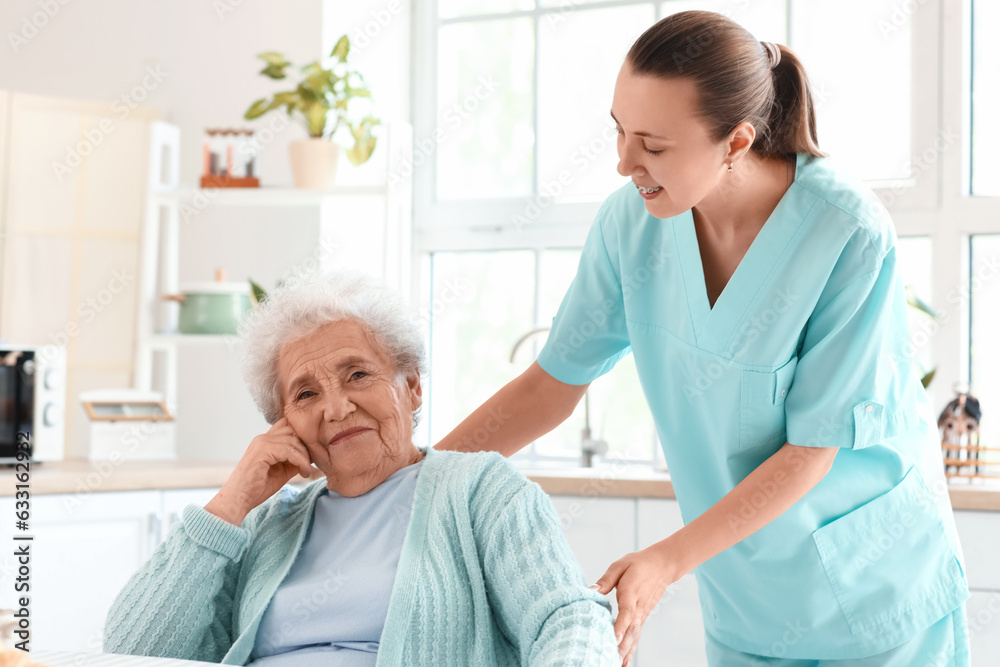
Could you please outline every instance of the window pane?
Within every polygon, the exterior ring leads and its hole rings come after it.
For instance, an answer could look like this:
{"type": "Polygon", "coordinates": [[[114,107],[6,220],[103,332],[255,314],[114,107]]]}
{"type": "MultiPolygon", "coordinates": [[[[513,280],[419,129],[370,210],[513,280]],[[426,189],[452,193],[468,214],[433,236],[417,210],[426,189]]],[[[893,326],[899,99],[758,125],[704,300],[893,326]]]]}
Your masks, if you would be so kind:
{"type": "Polygon", "coordinates": [[[534,138],[532,92],[534,49],[531,18],[485,21],[448,25],[440,29],[438,47],[438,93],[437,125],[433,139],[437,147],[437,192],[440,199],[467,199],[529,195],[532,191],[534,138]]]}
{"type": "Polygon", "coordinates": [[[869,181],[910,177],[911,105],[911,22],[893,20],[899,0],[842,0],[836,3],[807,0],[792,0],[792,47],[801,57],[814,88],[820,146],[856,176],[869,181]]]}
{"type": "MultiPolygon", "coordinates": [[[[567,290],[575,276],[581,252],[577,249],[544,250],[541,255],[538,314],[540,325],[549,327],[567,290]]],[[[534,453],[540,456],[560,456],[570,458],[577,464],[580,459],[581,434],[584,424],[584,409],[582,400],[572,416],[551,432],[540,438],[535,444],[534,453]]],[[[531,359],[535,358],[540,351],[545,338],[543,334],[537,338],[531,359]]],[[[518,363],[523,367],[527,366],[527,360],[522,360],[518,363]]]]}
{"type": "Polygon", "coordinates": [[[485,3],[481,0],[438,0],[438,10],[441,18],[446,18],[508,12],[508,11],[531,10],[535,6],[533,0],[490,0],[485,3]]]}
{"type": "MultiPolygon", "coordinates": [[[[931,243],[929,237],[898,237],[897,242],[897,251],[902,281],[912,294],[933,307],[931,300],[932,287],[931,280],[931,243]]],[[[907,309],[911,343],[915,352],[916,360],[924,374],[931,371],[934,367],[931,342],[938,325],[932,318],[912,306],[907,309]]]]}
{"type": "Polygon", "coordinates": [[[757,39],[782,43],[787,43],[785,0],[755,0],[751,2],[744,0],[677,0],[664,3],[661,10],[663,16],[689,10],[704,10],[717,12],[729,17],[751,32],[757,39]]]}
{"type": "Polygon", "coordinates": [[[1000,87],[996,86],[1000,78],[1000,41],[995,38],[1000,25],[1000,4],[993,0],[976,0],[973,4],[972,52],[972,190],[975,195],[1000,196],[1000,168],[995,157],[1000,148],[1000,139],[991,124],[1000,114],[1000,87]]]}
{"type": "Polygon", "coordinates": [[[652,416],[640,385],[633,356],[629,354],[618,363],[614,369],[591,384],[591,426],[596,436],[608,441],[610,455],[628,459],[636,459],[650,461],[654,458],[654,451],[659,445],[652,416]]]}
{"type": "Polygon", "coordinates": [[[605,196],[626,182],[617,172],[616,134],[609,113],[617,75],[628,49],[638,36],[653,23],[654,10],[652,5],[586,11],[580,9],[543,15],[539,22],[539,158],[540,192],[554,191],[564,195],[596,195],[605,196]]]}
{"type": "Polygon", "coordinates": [[[512,345],[533,326],[534,256],[533,251],[506,251],[502,252],[441,252],[432,254],[431,311],[431,371],[428,379],[431,446],[446,435],[480,405],[524,369],[509,362],[512,345]]]}
{"type": "MultiPolygon", "coordinates": [[[[970,283],[971,301],[971,393],[980,400],[983,412],[983,418],[980,426],[982,442],[987,447],[1000,447],[1000,347],[997,343],[1000,326],[1000,282],[997,278],[1000,271],[1000,235],[978,235],[971,238],[971,279],[970,283]]],[[[951,400],[952,395],[948,387],[947,400],[951,400]]]]}
{"type": "Polygon", "coordinates": [[[565,294],[575,277],[581,253],[581,249],[550,249],[542,251],[540,267],[539,321],[542,326],[549,326],[559,307],[565,294]]]}

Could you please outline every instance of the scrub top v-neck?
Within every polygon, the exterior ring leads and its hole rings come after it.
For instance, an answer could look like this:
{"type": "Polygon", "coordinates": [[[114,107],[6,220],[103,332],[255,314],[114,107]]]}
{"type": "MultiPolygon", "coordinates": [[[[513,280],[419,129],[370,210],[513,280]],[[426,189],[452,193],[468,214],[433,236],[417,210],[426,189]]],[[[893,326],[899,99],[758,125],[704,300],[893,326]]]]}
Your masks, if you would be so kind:
{"type": "Polygon", "coordinates": [[[768,267],[772,267],[787,247],[789,241],[795,230],[794,219],[788,212],[795,204],[796,194],[785,192],[757,235],[713,306],[708,299],[707,284],[693,217],[690,210],[674,219],[673,234],[695,337],[709,345],[717,344],[719,336],[735,327],[746,307],[763,285],[768,267]]]}
{"type": "MultiPolygon", "coordinates": [[[[795,179],[765,223],[712,308],[709,303],[692,212],[667,219],[654,218],[631,183],[612,194],[602,206],[587,238],[576,276],[557,313],[538,362],[547,373],[567,384],[586,384],[601,376],[630,351],[655,422],[682,515],[687,523],[712,506],[784,444],[841,448],[828,475],[780,518],[695,569],[706,631],[716,640],[742,652],[788,658],[848,659],[878,654],[904,642],[962,604],[968,592],[944,481],[936,424],[911,360],[904,290],[897,268],[894,228],[883,205],[867,189],[843,176],[828,160],[797,155],[795,179]]],[[[787,479],[764,482],[750,501],[760,507],[787,479]]],[[[734,530],[754,515],[758,508],[750,504],[728,519],[734,530]]]]}

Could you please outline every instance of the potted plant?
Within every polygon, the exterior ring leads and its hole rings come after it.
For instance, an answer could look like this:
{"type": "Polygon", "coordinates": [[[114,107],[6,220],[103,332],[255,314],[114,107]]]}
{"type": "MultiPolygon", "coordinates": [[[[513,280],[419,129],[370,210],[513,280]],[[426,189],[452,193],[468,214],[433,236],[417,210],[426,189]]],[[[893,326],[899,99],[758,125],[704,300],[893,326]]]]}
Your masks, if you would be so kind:
{"type": "MultiPolygon", "coordinates": [[[[298,113],[309,134],[309,139],[290,143],[290,149],[293,178],[297,188],[327,189],[332,186],[338,159],[338,146],[331,140],[340,129],[347,129],[353,138],[353,147],[346,149],[347,159],[356,166],[365,163],[371,156],[377,142],[371,129],[381,121],[369,114],[354,123],[348,116],[349,107],[353,101],[362,98],[371,99],[371,94],[361,74],[348,68],[346,63],[351,44],[346,34],[339,39],[330,55],[332,62],[327,68],[319,60],[300,67],[301,79],[293,90],[282,92],[255,101],[245,113],[245,119],[253,120],[273,110],[284,108],[290,117],[298,113]]],[[[265,52],[258,55],[266,64],[260,74],[276,80],[287,79],[286,69],[292,65],[279,52],[265,52]]]]}

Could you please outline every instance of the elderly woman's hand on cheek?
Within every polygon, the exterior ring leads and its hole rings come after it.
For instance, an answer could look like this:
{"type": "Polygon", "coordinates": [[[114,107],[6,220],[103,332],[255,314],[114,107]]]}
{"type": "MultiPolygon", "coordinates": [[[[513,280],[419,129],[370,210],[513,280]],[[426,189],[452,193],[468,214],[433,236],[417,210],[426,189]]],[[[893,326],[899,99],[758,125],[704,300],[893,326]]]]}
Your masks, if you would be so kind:
{"type": "Polygon", "coordinates": [[[219,492],[205,507],[207,511],[234,525],[240,525],[249,512],[267,500],[298,473],[307,478],[313,473],[311,458],[305,445],[298,437],[286,418],[282,417],[265,433],[255,437],[219,492]]]}

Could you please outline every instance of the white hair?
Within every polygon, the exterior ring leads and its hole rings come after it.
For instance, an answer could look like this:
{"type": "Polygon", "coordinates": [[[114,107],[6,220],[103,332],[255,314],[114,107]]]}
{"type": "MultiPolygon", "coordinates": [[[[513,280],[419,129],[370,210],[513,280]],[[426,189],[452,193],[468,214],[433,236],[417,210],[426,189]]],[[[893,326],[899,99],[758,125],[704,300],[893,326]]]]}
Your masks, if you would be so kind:
{"type": "MultiPolygon", "coordinates": [[[[418,372],[422,378],[426,376],[426,357],[423,337],[416,314],[406,305],[397,293],[380,280],[355,270],[339,270],[328,274],[316,273],[295,276],[273,291],[245,316],[238,329],[241,340],[243,378],[256,405],[267,421],[272,425],[283,416],[283,405],[280,393],[278,366],[280,355],[289,343],[309,335],[328,324],[345,320],[357,320],[394,361],[398,372],[408,377],[418,372]]],[[[418,421],[419,410],[413,414],[414,427],[418,421]]]]}

